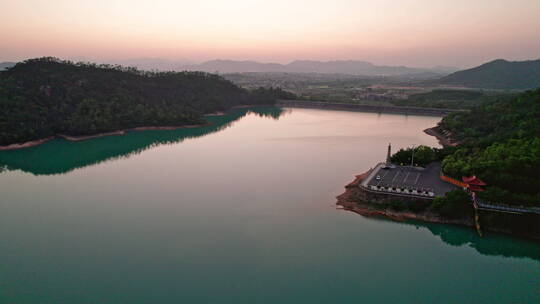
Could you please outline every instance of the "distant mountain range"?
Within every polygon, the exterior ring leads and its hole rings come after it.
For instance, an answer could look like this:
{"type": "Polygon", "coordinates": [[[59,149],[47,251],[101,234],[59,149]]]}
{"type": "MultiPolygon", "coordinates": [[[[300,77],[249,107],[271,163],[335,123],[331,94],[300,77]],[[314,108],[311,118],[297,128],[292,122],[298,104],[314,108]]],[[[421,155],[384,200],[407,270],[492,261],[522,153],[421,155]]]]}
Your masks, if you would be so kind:
{"type": "MultiPolygon", "coordinates": [[[[440,66],[429,68],[415,68],[403,66],[381,66],[363,61],[349,60],[327,61],[298,60],[287,64],[269,63],[262,63],[254,61],[216,60],[207,61],[200,64],[186,64],[186,61],[178,61],[156,58],[138,58],[134,59],[119,60],[107,62],[127,66],[134,66],[143,70],[168,70],[179,71],[184,70],[226,74],[237,73],[300,73],[341,74],[372,77],[381,76],[405,77],[410,81],[425,79],[438,79],[429,81],[429,85],[440,85],[461,86],[473,88],[498,89],[516,89],[520,90],[540,88],[540,60],[516,61],[510,61],[499,59],[483,64],[477,67],[461,71],[457,68],[440,66]]],[[[15,62],[0,62],[0,71],[17,64],[15,62]]]]}
{"type": "Polygon", "coordinates": [[[181,68],[186,70],[225,73],[262,72],[303,73],[320,73],[343,74],[370,76],[393,76],[431,73],[443,75],[459,70],[458,68],[440,67],[435,67],[430,69],[414,68],[403,66],[379,66],[368,62],[351,60],[325,61],[298,60],[287,64],[269,63],[262,63],[254,61],[213,60],[204,62],[200,64],[183,66],[181,68]]]}
{"type": "MultiPolygon", "coordinates": [[[[310,73],[333,74],[344,74],[360,76],[397,76],[416,75],[422,78],[436,78],[460,70],[457,68],[449,67],[417,68],[402,66],[381,66],[363,61],[349,60],[325,61],[297,60],[287,64],[271,63],[262,63],[254,61],[214,60],[204,62],[199,64],[189,64],[187,60],[179,61],[157,58],[134,58],[132,59],[110,60],[105,63],[136,67],[142,70],[147,70],[180,71],[184,70],[193,71],[200,71],[223,74],[236,73],[310,73]]],[[[5,62],[0,64],[0,70],[13,66],[15,62],[5,62]]]]}
{"type": "Polygon", "coordinates": [[[171,71],[178,71],[183,70],[182,67],[186,65],[193,64],[193,62],[186,59],[180,60],[172,60],[161,58],[130,58],[128,59],[123,59],[111,60],[104,62],[111,64],[118,64],[124,66],[136,67],[141,70],[148,70],[171,71]]]}
{"type": "Polygon", "coordinates": [[[475,68],[459,71],[446,76],[437,81],[438,84],[449,85],[455,85],[476,88],[503,89],[531,89],[540,87],[540,60],[516,61],[507,61],[502,59],[498,59],[481,65],[475,68]]]}

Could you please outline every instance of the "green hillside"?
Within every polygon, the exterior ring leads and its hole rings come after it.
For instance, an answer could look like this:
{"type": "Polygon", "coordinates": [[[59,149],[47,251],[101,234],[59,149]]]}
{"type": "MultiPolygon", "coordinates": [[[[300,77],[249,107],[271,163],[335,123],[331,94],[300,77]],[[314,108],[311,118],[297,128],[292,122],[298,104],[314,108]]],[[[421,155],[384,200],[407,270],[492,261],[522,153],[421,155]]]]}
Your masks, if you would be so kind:
{"type": "Polygon", "coordinates": [[[540,87],[540,60],[520,61],[511,62],[506,60],[498,59],[471,69],[456,72],[442,78],[437,82],[440,84],[462,86],[474,88],[499,89],[516,89],[521,90],[528,89],[532,89],[540,87]]]}
{"type": "Polygon", "coordinates": [[[390,101],[394,104],[400,106],[408,106],[434,108],[461,109],[469,109],[486,102],[492,101],[510,96],[518,93],[500,92],[472,89],[436,89],[430,92],[413,94],[404,100],[398,100],[390,101]]]}
{"type": "Polygon", "coordinates": [[[540,89],[524,93],[518,96],[480,105],[469,112],[450,114],[441,121],[439,128],[448,132],[460,145],[443,160],[443,172],[457,178],[464,176],[476,175],[488,183],[487,191],[480,193],[484,198],[491,201],[509,204],[540,206],[540,89]]]}

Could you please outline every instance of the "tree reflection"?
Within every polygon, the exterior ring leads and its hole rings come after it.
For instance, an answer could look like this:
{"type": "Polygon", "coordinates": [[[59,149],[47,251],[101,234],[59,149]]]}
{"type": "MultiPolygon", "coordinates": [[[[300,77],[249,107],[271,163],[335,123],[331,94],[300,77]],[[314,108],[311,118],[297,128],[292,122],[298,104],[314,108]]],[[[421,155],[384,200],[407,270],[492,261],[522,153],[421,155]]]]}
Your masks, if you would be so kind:
{"type": "Polygon", "coordinates": [[[77,142],[73,142],[57,139],[38,146],[24,149],[7,151],[0,151],[0,173],[9,170],[20,170],[37,175],[47,175],[67,173],[75,169],[93,165],[121,158],[126,158],[157,146],[175,144],[188,139],[200,137],[226,129],[245,116],[251,113],[263,117],[277,119],[284,114],[284,110],[276,107],[254,107],[248,108],[234,109],[221,116],[207,116],[210,125],[192,128],[182,128],[174,130],[164,130],[133,132],[128,132],[124,135],[118,136],[109,136],[77,142]]]}
{"type": "MultiPolygon", "coordinates": [[[[446,244],[458,247],[464,246],[472,248],[482,255],[518,258],[529,258],[540,262],[540,243],[531,240],[495,233],[485,232],[483,237],[479,236],[477,232],[472,228],[446,224],[429,223],[412,220],[408,221],[398,222],[382,218],[375,218],[369,217],[369,219],[377,221],[383,221],[399,225],[414,226],[419,229],[426,229],[446,244]]],[[[355,212],[344,207],[343,210],[355,212]]]]}
{"type": "Polygon", "coordinates": [[[467,246],[473,248],[478,252],[484,255],[523,258],[525,257],[540,261],[540,244],[530,240],[522,239],[505,235],[487,232],[485,236],[480,237],[474,229],[449,225],[437,224],[419,223],[415,222],[414,225],[427,228],[432,234],[438,236],[443,242],[452,246],[467,246]]]}

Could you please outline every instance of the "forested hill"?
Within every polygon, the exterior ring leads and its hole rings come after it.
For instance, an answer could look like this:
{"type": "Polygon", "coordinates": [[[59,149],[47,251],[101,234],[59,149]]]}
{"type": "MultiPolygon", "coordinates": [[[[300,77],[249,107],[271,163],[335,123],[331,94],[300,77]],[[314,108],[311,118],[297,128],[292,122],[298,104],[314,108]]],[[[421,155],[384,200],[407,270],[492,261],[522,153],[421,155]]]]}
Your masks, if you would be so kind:
{"type": "Polygon", "coordinates": [[[474,68],[453,73],[438,80],[438,84],[465,86],[475,88],[504,89],[532,89],[540,87],[540,60],[520,61],[511,62],[505,60],[499,59],[484,64],[474,68]]]}
{"type": "Polygon", "coordinates": [[[450,114],[441,121],[439,127],[449,132],[454,139],[461,143],[456,150],[445,158],[443,162],[443,172],[457,178],[464,176],[476,175],[488,183],[488,188],[480,195],[491,201],[510,204],[540,206],[540,89],[524,93],[518,96],[487,103],[479,106],[466,113],[450,114]]]}
{"type": "Polygon", "coordinates": [[[56,58],[47,57],[24,61],[0,73],[0,146],[44,138],[58,134],[77,135],[86,135],[144,126],[175,126],[204,123],[204,114],[228,109],[234,106],[248,104],[272,104],[278,98],[291,98],[290,94],[279,89],[260,89],[250,92],[217,75],[199,72],[145,72],[126,67],[62,61],[56,58]]]}
{"type": "Polygon", "coordinates": [[[439,126],[444,129],[450,131],[454,140],[461,143],[464,146],[473,146],[486,147],[498,141],[511,139],[540,138],[540,88],[534,91],[530,91],[514,96],[503,97],[498,100],[484,103],[473,108],[469,112],[457,113],[448,115],[440,122],[439,126]]]}

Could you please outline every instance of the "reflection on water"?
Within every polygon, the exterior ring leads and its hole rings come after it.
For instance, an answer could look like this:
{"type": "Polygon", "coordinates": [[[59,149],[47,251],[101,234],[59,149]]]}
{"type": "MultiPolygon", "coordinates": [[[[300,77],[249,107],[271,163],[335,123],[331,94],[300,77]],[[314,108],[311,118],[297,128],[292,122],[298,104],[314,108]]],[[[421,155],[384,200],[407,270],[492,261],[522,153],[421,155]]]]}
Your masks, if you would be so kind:
{"type": "Polygon", "coordinates": [[[210,125],[196,128],[182,128],[174,130],[158,130],[129,132],[121,136],[109,136],[76,142],[72,142],[60,139],[50,141],[38,146],[20,150],[0,151],[0,173],[9,170],[20,170],[38,175],[46,175],[66,173],[75,169],[97,164],[109,160],[120,158],[126,158],[156,146],[178,143],[188,139],[203,136],[223,130],[231,126],[236,121],[250,113],[263,117],[278,119],[284,112],[283,108],[271,107],[246,108],[234,109],[221,116],[207,116],[210,125]]]}
{"type": "MultiPolygon", "coordinates": [[[[490,232],[484,233],[484,236],[479,236],[475,229],[471,227],[425,222],[414,220],[394,221],[384,218],[365,217],[368,221],[381,222],[396,225],[409,226],[413,226],[417,229],[425,229],[445,243],[451,246],[458,247],[468,247],[475,250],[482,255],[518,258],[530,258],[540,262],[540,247],[538,243],[532,240],[525,239],[507,235],[490,232]]],[[[337,209],[358,214],[355,212],[346,208],[338,207],[337,209]]]]}
{"type": "Polygon", "coordinates": [[[473,228],[455,227],[450,225],[434,224],[420,224],[429,230],[434,235],[439,236],[441,240],[447,244],[454,246],[469,246],[484,255],[509,257],[520,258],[529,258],[540,261],[540,247],[537,242],[519,239],[509,236],[492,233],[488,233],[483,237],[479,236],[473,228]]]}
{"type": "Polygon", "coordinates": [[[334,210],[334,199],[355,174],[365,171],[385,157],[388,141],[397,149],[413,144],[437,145],[437,140],[421,131],[437,123],[439,118],[308,109],[294,109],[286,116],[278,109],[269,109],[248,115],[244,108],[223,117],[208,117],[214,124],[205,128],[138,132],[75,143],[58,140],[33,149],[0,153],[1,163],[30,173],[11,171],[0,174],[0,303],[295,303],[538,303],[539,245],[519,239],[495,235],[479,238],[472,229],[453,226],[368,220],[356,214],[334,210]],[[198,136],[198,138],[159,148],[150,148],[198,136]],[[100,165],[92,164],[117,158],[100,165]]]}
{"type": "Polygon", "coordinates": [[[472,228],[465,227],[461,226],[422,222],[413,220],[402,222],[395,222],[384,219],[373,219],[376,221],[392,222],[399,225],[414,226],[418,229],[425,229],[441,239],[446,244],[457,247],[465,246],[475,249],[479,254],[490,256],[497,256],[517,258],[529,258],[540,261],[540,247],[538,243],[531,240],[527,240],[501,234],[492,233],[488,233],[482,237],[472,228]]]}

